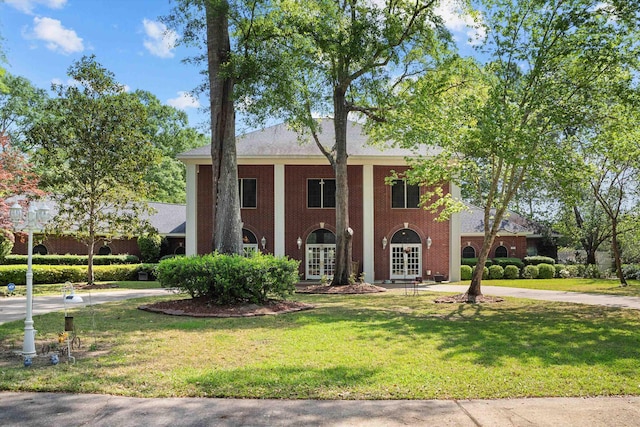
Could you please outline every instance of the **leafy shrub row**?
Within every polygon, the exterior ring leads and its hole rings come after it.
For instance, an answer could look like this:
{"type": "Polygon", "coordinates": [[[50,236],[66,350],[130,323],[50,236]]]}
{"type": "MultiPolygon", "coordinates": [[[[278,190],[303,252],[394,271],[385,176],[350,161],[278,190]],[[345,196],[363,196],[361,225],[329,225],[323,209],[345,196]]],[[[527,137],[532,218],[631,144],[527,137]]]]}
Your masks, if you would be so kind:
{"type": "MultiPolygon", "coordinates": [[[[35,265],[88,265],[88,255],[32,255],[32,263],[35,265]]],[[[95,255],[93,259],[93,265],[138,264],[140,261],[138,257],[134,255],[95,255]]],[[[6,265],[16,265],[27,264],[28,255],[7,255],[0,263],[6,265]]]]}
{"type": "MultiPolygon", "coordinates": [[[[515,279],[519,278],[532,279],[540,278],[541,279],[562,278],[576,277],[593,278],[601,278],[602,274],[596,265],[567,265],[544,263],[537,264],[528,264],[521,268],[516,265],[511,264],[504,267],[497,265],[493,265],[484,268],[483,279],[515,279]]],[[[640,280],[640,265],[628,265],[623,268],[623,273],[627,279],[636,279],[640,280]]],[[[467,265],[461,265],[461,280],[471,280],[475,267],[471,267],[467,265]]]]}
{"type": "Polygon", "coordinates": [[[191,257],[178,257],[164,260],[159,263],[156,270],[158,280],[163,287],[176,288],[188,294],[192,297],[205,297],[217,304],[229,304],[240,302],[262,303],[273,297],[284,298],[294,292],[296,283],[299,279],[298,272],[299,261],[294,260],[284,257],[255,253],[250,257],[216,254],[191,257]]]}
{"type": "Polygon", "coordinates": [[[555,260],[553,258],[544,256],[528,256],[523,259],[524,264],[527,265],[531,265],[548,264],[553,265],[555,264],[555,260]]]}
{"type": "MultiPolygon", "coordinates": [[[[490,267],[495,264],[504,268],[509,265],[514,265],[521,269],[524,265],[523,261],[519,258],[513,258],[509,257],[507,258],[498,258],[488,259],[485,263],[485,267],[490,267]]],[[[464,258],[460,261],[462,265],[467,265],[473,267],[477,264],[478,258],[464,258]]]]}
{"type": "Polygon", "coordinates": [[[625,264],[627,265],[623,265],[622,270],[623,276],[628,280],[640,280],[640,264],[625,264]]]}
{"type": "MultiPolygon", "coordinates": [[[[32,269],[33,273],[33,284],[48,284],[63,283],[67,281],[74,282],[81,282],[87,280],[87,266],[82,266],[33,265],[32,269]]],[[[97,281],[113,281],[136,280],[138,271],[144,266],[140,264],[130,264],[126,265],[102,265],[94,267],[94,279],[97,281]]],[[[9,283],[13,283],[17,285],[26,285],[26,274],[27,266],[23,265],[5,265],[0,267],[0,284],[5,285],[9,283]]]]}

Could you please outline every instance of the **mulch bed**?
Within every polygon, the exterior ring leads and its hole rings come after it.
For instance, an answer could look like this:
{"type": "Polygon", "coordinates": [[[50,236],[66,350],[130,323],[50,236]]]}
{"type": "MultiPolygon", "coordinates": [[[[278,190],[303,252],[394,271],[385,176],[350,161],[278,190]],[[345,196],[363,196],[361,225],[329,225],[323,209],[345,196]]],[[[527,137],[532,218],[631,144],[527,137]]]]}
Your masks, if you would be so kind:
{"type": "Polygon", "coordinates": [[[387,292],[386,288],[377,286],[367,283],[357,283],[350,285],[339,285],[335,286],[327,285],[313,285],[299,288],[295,291],[298,293],[313,294],[363,294],[370,293],[387,292]]]}
{"type": "Polygon", "coordinates": [[[294,301],[270,300],[261,305],[247,303],[243,304],[225,305],[218,305],[211,303],[209,299],[200,297],[168,301],[164,301],[138,307],[139,309],[151,312],[180,316],[201,317],[219,317],[223,318],[234,317],[248,317],[289,313],[312,309],[314,305],[294,301]]]}
{"type": "Polygon", "coordinates": [[[505,300],[500,297],[495,297],[489,296],[479,295],[474,298],[469,298],[468,294],[464,293],[465,294],[461,294],[450,296],[446,296],[440,297],[434,300],[435,303],[495,303],[502,302],[505,300]]]}

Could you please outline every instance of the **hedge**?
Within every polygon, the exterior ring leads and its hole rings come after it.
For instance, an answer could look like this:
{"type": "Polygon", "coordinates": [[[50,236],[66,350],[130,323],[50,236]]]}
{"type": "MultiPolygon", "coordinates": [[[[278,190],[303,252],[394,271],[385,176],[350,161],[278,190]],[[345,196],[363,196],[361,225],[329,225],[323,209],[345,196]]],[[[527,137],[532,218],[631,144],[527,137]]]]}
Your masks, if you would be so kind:
{"type": "Polygon", "coordinates": [[[157,269],[157,279],[163,287],[175,288],[194,297],[205,297],[217,304],[231,304],[240,302],[265,303],[269,297],[285,298],[295,292],[295,285],[299,279],[298,272],[299,261],[293,260],[286,257],[277,257],[256,252],[249,257],[234,255],[213,254],[200,256],[178,257],[164,260],[159,263],[157,269]]]}
{"type": "MultiPolygon", "coordinates": [[[[482,279],[485,280],[487,280],[489,277],[489,268],[485,266],[483,269],[482,279]]],[[[475,273],[476,269],[476,267],[473,267],[472,272],[472,274],[475,273]]]]}
{"type": "Polygon", "coordinates": [[[527,279],[535,279],[537,278],[539,273],[538,266],[536,265],[526,265],[522,271],[522,278],[527,279]]]}
{"type": "MultiPolygon", "coordinates": [[[[88,255],[32,255],[32,265],[88,265],[88,255]]],[[[138,257],[134,255],[94,255],[93,262],[94,266],[102,265],[125,264],[137,264],[141,262],[138,257]]],[[[28,255],[7,255],[0,263],[6,265],[27,265],[28,255]]]]}
{"type": "Polygon", "coordinates": [[[460,269],[461,273],[461,280],[471,280],[472,278],[472,267],[468,265],[461,265],[460,269]]]}
{"type": "Polygon", "coordinates": [[[504,269],[502,266],[498,265],[493,265],[488,268],[488,273],[489,279],[502,279],[504,275],[504,269]]]}
{"type": "Polygon", "coordinates": [[[519,267],[517,268],[521,269],[525,266],[524,265],[523,261],[519,258],[493,258],[493,261],[492,259],[494,265],[498,265],[504,268],[509,265],[513,265],[519,267]]]}
{"type": "Polygon", "coordinates": [[[504,273],[503,278],[506,279],[518,279],[520,275],[520,270],[517,266],[513,265],[507,265],[504,269],[504,273]]]}
{"type": "MultiPolygon", "coordinates": [[[[476,266],[477,262],[478,262],[478,258],[462,258],[461,260],[461,264],[464,265],[468,265],[472,267],[476,266]]],[[[490,267],[493,263],[491,259],[487,259],[485,263],[485,267],[490,267]]]]}
{"type": "Polygon", "coordinates": [[[542,279],[550,279],[554,277],[556,272],[555,269],[554,265],[545,263],[542,263],[537,265],[538,269],[538,274],[537,278],[542,279]]]}
{"type": "Polygon", "coordinates": [[[544,256],[528,256],[523,259],[525,265],[535,265],[542,264],[542,263],[554,265],[555,264],[555,260],[553,258],[544,256]]]}
{"type": "MultiPolygon", "coordinates": [[[[50,284],[70,282],[80,282],[87,281],[87,266],[82,266],[33,265],[32,269],[33,273],[33,284],[50,284]]],[[[127,265],[114,265],[94,266],[94,279],[97,281],[113,281],[136,280],[138,271],[142,268],[142,264],[131,264],[127,265]]],[[[27,266],[23,265],[4,265],[0,267],[0,285],[5,285],[9,283],[13,283],[17,285],[26,285],[26,274],[27,266]]]]}

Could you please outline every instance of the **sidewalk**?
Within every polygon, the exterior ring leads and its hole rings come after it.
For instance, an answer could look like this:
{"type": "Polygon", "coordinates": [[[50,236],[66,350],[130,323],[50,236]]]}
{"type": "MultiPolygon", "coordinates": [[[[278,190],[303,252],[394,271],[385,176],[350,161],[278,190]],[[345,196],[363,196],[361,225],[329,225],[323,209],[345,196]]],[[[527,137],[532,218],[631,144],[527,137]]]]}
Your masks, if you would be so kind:
{"type": "Polygon", "coordinates": [[[580,427],[615,426],[640,426],[640,397],[566,398],[552,398],[485,400],[348,401],[279,400],[182,398],[144,399],[104,395],[0,392],[0,425],[5,426],[112,426],[265,426],[485,426],[554,426],[580,427]]]}

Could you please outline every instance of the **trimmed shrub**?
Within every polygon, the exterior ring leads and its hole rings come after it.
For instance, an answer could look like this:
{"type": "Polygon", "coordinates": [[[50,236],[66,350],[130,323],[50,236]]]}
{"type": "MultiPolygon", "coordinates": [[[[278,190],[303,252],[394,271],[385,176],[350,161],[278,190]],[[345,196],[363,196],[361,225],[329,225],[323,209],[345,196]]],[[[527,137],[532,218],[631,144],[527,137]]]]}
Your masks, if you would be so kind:
{"type": "MultiPolygon", "coordinates": [[[[32,255],[32,261],[33,265],[88,265],[88,255],[32,255]]],[[[136,255],[95,255],[93,259],[94,266],[101,265],[124,264],[139,264],[140,260],[136,255]]],[[[27,264],[28,255],[9,255],[0,263],[6,265],[16,265],[27,264]]]]}
{"type": "Polygon", "coordinates": [[[160,257],[162,242],[161,236],[156,233],[150,233],[138,237],[137,242],[141,254],[141,258],[143,262],[148,263],[158,262],[160,257]]]}
{"type": "Polygon", "coordinates": [[[495,258],[492,260],[494,265],[498,265],[504,268],[509,265],[514,265],[521,269],[525,266],[524,265],[523,261],[519,258],[495,258]]]}
{"type": "MultiPolygon", "coordinates": [[[[485,266],[483,269],[483,272],[482,279],[485,280],[489,278],[489,271],[488,267],[485,266]]],[[[472,275],[475,273],[476,269],[476,267],[473,267],[472,271],[472,275]]]]}
{"type": "Polygon", "coordinates": [[[588,264],[590,265],[585,266],[582,277],[587,278],[593,278],[598,279],[602,277],[602,274],[597,265],[592,264],[588,264]]]}
{"type": "Polygon", "coordinates": [[[528,256],[523,259],[525,265],[538,265],[543,263],[548,264],[554,265],[556,261],[552,258],[544,256],[528,256]]]}
{"type": "Polygon", "coordinates": [[[0,229],[0,260],[1,260],[11,253],[15,242],[15,238],[13,233],[8,230],[4,229],[0,229]]]}
{"type": "Polygon", "coordinates": [[[520,276],[520,268],[514,265],[507,265],[504,269],[504,273],[503,277],[506,279],[518,279],[520,276]]]}
{"type": "MultiPolygon", "coordinates": [[[[87,266],[68,266],[46,265],[33,265],[33,284],[48,284],[63,283],[68,281],[73,282],[78,282],[87,281],[87,266]]],[[[106,265],[104,266],[94,266],[94,279],[97,281],[112,281],[135,280],[140,265],[106,265]]],[[[17,285],[22,285],[26,284],[26,265],[8,265],[6,266],[0,266],[0,282],[5,284],[11,282],[17,285]]]]}
{"type": "Polygon", "coordinates": [[[504,274],[504,269],[502,266],[498,265],[493,265],[488,268],[488,273],[489,279],[502,279],[504,274]]]}
{"type": "Polygon", "coordinates": [[[270,297],[284,298],[294,292],[295,284],[299,280],[298,271],[299,261],[292,260],[286,257],[279,257],[257,253],[249,257],[217,254],[192,257],[179,257],[163,260],[157,267],[157,277],[163,287],[176,288],[194,297],[207,297],[217,304],[231,304],[240,302],[263,303],[270,297]]]}
{"type": "Polygon", "coordinates": [[[525,279],[534,279],[538,277],[538,273],[539,273],[537,265],[526,265],[522,271],[522,277],[525,279]]]}
{"type": "Polygon", "coordinates": [[[565,265],[561,264],[556,264],[554,265],[555,271],[554,277],[561,277],[560,272],[563,270],[565,270],[565,265]]]}
{"type": "Polygon", "coordinates": [[[622,272],[625,279],[630,280],[640,280],[640,264],[627,264],[622,266],[622,272]]]}
{"type": "Polygon", "coordinates": [[[538,274],[537,278],[542,279],[550,279],[554,277],[555,275],[555,270],[554,265],[543,263],[537,265],[538,269],[538,274]]]}
{"type": "Polygon", "coordinates": [[[569,275],[569,277],[576,278],[574,277],[579,277],[579,273],[580,267],[584,267],[581,265],[574,264],[570,265],[566,265],[565,268],[569,275]]]}
{"type": "MultiPolygon", "coordinates": [[[[477,262],[478,262],[478,258],[462,258],[461,263],[463,265],[468,265],[472,267],[476,266],[477,262]]],[[[492,265],[493,263],[491,259],[487,259],[486,263],[485,261],[485,266],[488,267],[492,265]]]]}
{"type": "Polygon", "coordinates": [[[471,266],[467,265],[461,265],[460,269],[461,275],[461,280],[471,280],[472,278],[472,274],[473,270],[471,266]]]}

